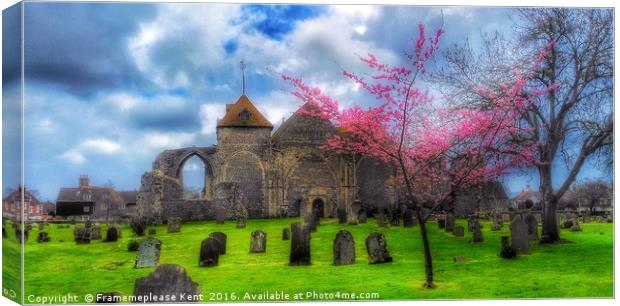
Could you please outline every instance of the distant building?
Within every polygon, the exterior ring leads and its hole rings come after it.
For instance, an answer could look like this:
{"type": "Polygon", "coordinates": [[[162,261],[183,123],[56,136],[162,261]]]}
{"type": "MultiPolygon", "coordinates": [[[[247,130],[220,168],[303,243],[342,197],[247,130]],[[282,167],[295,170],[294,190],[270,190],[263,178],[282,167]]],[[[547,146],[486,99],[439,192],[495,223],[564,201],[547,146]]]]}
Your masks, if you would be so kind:
{"type": "Polygon", "coordinates": [[[21,202],[22,188],[24,197],[23,206],[23,220],[46,220],[50,214],[54,212],[55,208],[51,202],[40,202],[35,195],[24,187],[19,186],[17,190],[10,192],[3,200],[3,217],[15,220],[22,220],[22,200],[21,202]]]}
{"type": "Polygon", "coordinates": [[[100,187],[90,185],[89,177],[83,174],[79,179],[79,187],[61,188],[56,201],[56,216],[63,217],[70,219],[96,219],[100,220],[115,219],[127,217],[135,210],[137,191],[117,191],[110,187],[100,187]]]}

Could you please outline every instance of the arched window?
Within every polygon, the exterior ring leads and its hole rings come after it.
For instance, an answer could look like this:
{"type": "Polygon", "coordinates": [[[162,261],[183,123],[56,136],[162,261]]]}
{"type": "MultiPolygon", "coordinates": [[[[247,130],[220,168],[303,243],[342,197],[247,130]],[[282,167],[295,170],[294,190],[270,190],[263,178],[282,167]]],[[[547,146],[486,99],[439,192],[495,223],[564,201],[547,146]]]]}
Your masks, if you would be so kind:
{"type": "Polygon", "coordinates": [[[205,198],[205,180],[206,174],[205,165],[201,158],[197,156],[192,156],[185,161],[182,167],[181,174],[183,185],[183,197],[186,199],[201,199],[205,198]]]}

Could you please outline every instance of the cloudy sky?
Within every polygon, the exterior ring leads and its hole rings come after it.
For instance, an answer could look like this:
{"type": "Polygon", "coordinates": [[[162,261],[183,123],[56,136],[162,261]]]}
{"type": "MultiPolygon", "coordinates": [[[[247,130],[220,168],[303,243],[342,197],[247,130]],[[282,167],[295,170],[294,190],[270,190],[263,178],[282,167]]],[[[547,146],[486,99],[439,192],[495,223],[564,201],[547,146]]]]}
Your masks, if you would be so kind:
{"type": "MultiPolygon", "coordinates": [[[[93,184],[102,185],[110,182],[118,189],[139,189],[141,175],[150,169],[156,155],[162,150],[194,145],[203,146],[214,144],[216,119],[224,115],[224,104],[235,102],[241,92],[239,61],[243,58],[247,64],[247,94],[275,126],[300,105],[291,95],[289,86],[277,76],[283,72],[302,77],[307,81],[322,88],[345,104],[354,102],[367,103],[356,86],[341,76],[340,68],[363,72],[357,55],[373,52],[383,61],[394,64],[401,62],[421,21],[433,30],[443,24],[447,33],[441,45],[446,46],[469,39],[476,45],[481,33],[497,31],[510,35],[510,18],[516,18],[511,10],[502,8],[374,6],[277,6],[218,4],[25,3],[25,112],[25,180],[29,188],[38,190],[43,199],[55,200],[59,187],[75,186],[80,173],[89,175],[93,184]]],[[[19,100],[18,54],[5,43],[3,50],[3,110],[5,119],[3,188],[16,186],[15,149],[18,145],[16,137],[7,136],[17,125],[19,110],[14,104],[19,100]]],[[[3,19],[3,36],[6,41],[18,41],[19,37],[7,28],[18,29],[18,10],[6,10],[3,19]]],[[[537,186],[535,178],[522,175],[506,181],[510,192],[514,194],[528,185],[537,186]]],[[[599,177],[602,173],[589,168],[585,176],[599,177]]]]}

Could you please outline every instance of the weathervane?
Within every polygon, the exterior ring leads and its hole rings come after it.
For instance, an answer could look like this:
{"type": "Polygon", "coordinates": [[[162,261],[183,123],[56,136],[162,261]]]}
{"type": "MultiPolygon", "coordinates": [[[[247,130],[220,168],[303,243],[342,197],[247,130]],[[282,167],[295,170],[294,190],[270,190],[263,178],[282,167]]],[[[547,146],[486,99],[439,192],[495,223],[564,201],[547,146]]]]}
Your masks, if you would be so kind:
{"type": "Polygon", "coordinates": [[[240,62],[240,67],[242,71],[242,93],[244,96],[246,92],[245,87],[245,71],[246,65],[243,59],[240,62]]]}

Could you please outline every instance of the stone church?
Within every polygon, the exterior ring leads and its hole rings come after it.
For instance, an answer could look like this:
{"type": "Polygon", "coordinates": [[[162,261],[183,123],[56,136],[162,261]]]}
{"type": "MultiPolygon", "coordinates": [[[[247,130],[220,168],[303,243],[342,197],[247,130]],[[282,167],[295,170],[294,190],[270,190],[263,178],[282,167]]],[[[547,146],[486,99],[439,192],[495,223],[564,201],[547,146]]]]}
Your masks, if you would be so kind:
{"type": "MultiPolygon", "coordinates": [[[[393,172],[380,162],[367,157],[342,155],[320,148],[326,138],[338,132],[330,121],[301,114],[299,110],[289,117],[277,130],[273,131],[273,126],[244,94],[233,104],[226,105],[226,112],[217,124],[217,144],[206,147],[188,147],[163,151],[156,158],[151,171],[143,174],[137,200],[138,214],[162,222],[171,217],[179,217],[184,220],[204,220],[213,219],[217,207],[231,201],[233,197],[244,206],[250,218],[268,218],[301,216],[314,210],[323,217],[334,217],[338,208],[350,209],[354,202],[370,212],[374,209],[396,207],[396,193],[388,184],[393,172]],[[204,163],[205,182],[200,198],[184,198],[182,170],[185,162],[195,155],[204,163]]],[[[228,203],[228,217],[232,217],[233,210],[228,203]]]]}

